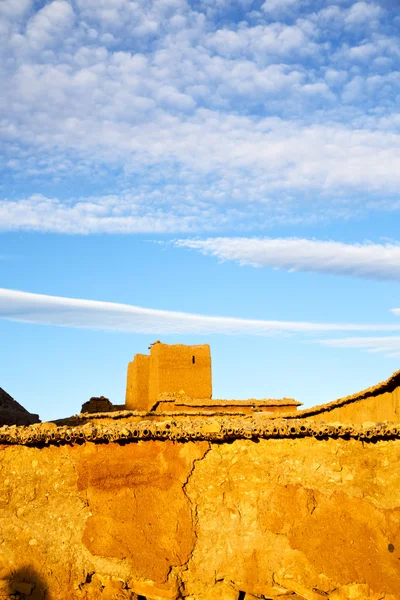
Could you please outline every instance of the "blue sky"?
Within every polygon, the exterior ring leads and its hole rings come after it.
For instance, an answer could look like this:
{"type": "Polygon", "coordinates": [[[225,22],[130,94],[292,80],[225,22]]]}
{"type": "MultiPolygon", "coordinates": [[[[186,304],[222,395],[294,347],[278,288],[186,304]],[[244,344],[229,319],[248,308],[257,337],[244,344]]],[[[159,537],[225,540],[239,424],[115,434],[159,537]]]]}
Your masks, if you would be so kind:
{"type": "Polygon", "coordinates": [[[127,362],[154,341],[212,344],[214,397],[294,397],[309,406],[351,393],[386,378],[400,366],[400,246],[398,242],[400,165],[400,5],[395,1],[229,0],[53,0],[0,0],[0,148],[0,385],[25,406],[45,419],[75,414],[90,395],[106,395],[115,403],[123,402],[127,362]]]}

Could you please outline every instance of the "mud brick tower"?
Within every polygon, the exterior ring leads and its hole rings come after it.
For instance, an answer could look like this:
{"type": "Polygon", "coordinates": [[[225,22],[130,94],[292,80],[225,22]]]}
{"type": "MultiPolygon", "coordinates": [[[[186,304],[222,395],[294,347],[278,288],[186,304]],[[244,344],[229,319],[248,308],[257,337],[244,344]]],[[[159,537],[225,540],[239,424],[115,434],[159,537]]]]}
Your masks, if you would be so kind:
{"type": "Polygon", "coordinates": [[[157,342],[151,346],[149,355],[137,354],[128,366],[126,397],[126,407],[131,410],[150,411],[155,404],[160,394],[178,392],[182,390],[189,396],[196,398],[210,399],[212,395],[211,358],[209,344],[188,346],[181,344],[170,345],[157,342]]]}

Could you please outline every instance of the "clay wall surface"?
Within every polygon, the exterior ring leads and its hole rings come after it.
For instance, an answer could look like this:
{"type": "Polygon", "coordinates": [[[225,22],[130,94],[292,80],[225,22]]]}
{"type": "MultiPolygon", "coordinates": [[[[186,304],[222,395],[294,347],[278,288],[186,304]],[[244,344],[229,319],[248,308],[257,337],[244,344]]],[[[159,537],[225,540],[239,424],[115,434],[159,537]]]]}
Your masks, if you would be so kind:
{"type": "Polygon", "coordinates": [[[337,407],[322,411],[309,417],[311,419],[320,421],[331,422],[338,421],[344,423],[361,423],[365,421],[383,421],[400,422],[400,387],[396,390],[373,396],[337,407]]]}
{"type": "Polygon", "coordinates": [[[193,398],[181,392],[179,393],[163,393],[159,395],[156,403],[153,407],[154,412],[196,413],[203,412],[226,414],[230,413],[251,414],[257,412],[272,413],[276,412],[283,413],[287,413],[296,412],[297,408],[302,404],[291,398],[275,399],[266,399],[258,400],[253,398],[245,400],[237,400],[193,398]]]}
{"type": "MultiPolygon", "coordinates": [[[[119,436],[104,438],[106,430],[82,428],[62,430],[72,443],[60,445],[53,443],[62,429],[50,424],[25,428],[31,444],[40,443],[40,447],[21,444],[23,433],[9,427],[8,439],[16,443],[0,446],[0,596],[18,592],[21,598],[106,600],[180,598],[188,600],[250,600],[256,598],[279,598],[376,600],[400,598],[400,441],[397,428],[352,431],[356,438],[335,427],[304,426],[297,437],[292,437],[290,425],[282,420],[278,427],[269,422],[269,438],[260,437],[260,426],[244,417],[241,422],[242,438],[218,439],[219,420],[202,421],[202,436],[198,441],[146,440],[150,426],[143,422],[140,441],[133,441],[129,423],[117,423],[119,436]],[[84,441],[90,437],[98,443],[84,441]]],[[[172,421],[163,423],[164,430],[174,430],[172,421]]]]}
{"type": "Polygon", "coordinates": [[[128,363],[126,395],[126,405],[127,409],[146,411],[149,409],[149,376],[150,356],[141,354],[137,354],[132,362],[128,363]]]}
{"type": "Polygon", "coordinates": [[[165,392],[178,392],[182,390],[188,395],[197,398],[211,398],[212,394],[211,361],[210,346],[206,345],[189,346],[181,344],[170,345],[158,343],[152,346],[150,356],[149,381],[149,410],[156,403],[159,395],[165,392]]]}

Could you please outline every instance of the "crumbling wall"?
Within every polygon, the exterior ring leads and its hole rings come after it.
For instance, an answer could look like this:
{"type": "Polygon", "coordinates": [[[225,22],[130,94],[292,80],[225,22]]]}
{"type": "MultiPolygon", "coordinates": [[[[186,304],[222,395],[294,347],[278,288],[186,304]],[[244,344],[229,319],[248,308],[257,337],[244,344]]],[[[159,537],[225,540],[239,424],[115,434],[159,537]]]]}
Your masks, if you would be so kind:
{"type": "Polygon", "coordinates": [[[94,414],[100,412],[108,412],[113,410],[113,406],[110,400],[101,395],[100,397],[91,397],[89,401],[85,402],[82,406],[81,413],[90,413],[94,414]]]}
{"type": "MultiPolygon", "coordinates": [[[[204,436],[197,441],[145,440],[144,428],[139,442],[124,434],[123,422],[118,441],[89,442],[74,436],[75,444],[32,446],[17,444],[0,446],[0,596],[17,592],[20,598],[86,599],[185,598],[189,600],[237,600],[286,596],[311,600],[400,598],[400,442],[397,430],[385,437],[330,437],[335,428],[321,428],[321,435],[291,436],[289,425],[276,437],[262,438],[253,423],[248,439],[218,439],[219,423],[211,420],[202,424],[204,436]]],[[[55,428],[49,428],[49,441],[56,432],[55,428]]]]}

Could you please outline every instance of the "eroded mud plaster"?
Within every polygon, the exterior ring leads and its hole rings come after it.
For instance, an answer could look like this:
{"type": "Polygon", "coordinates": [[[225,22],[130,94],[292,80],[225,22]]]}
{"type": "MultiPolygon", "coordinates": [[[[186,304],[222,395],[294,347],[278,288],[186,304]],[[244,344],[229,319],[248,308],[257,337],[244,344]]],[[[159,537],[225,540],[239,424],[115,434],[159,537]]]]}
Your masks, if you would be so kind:
{"type": "Polygon", "coordinates": [[[4,595],[20,590],[20,598],[81,599],[185,598],[194,600],[276,598],[283,595],[316,600],[323,598],[400,598],[400,439],[367,440],[307,437],[237,439],[223,442],[216,439],[185,442],[148,440],[33,447],[22,445],[2,445],[0,451],[0,588],[4,595]]]}

